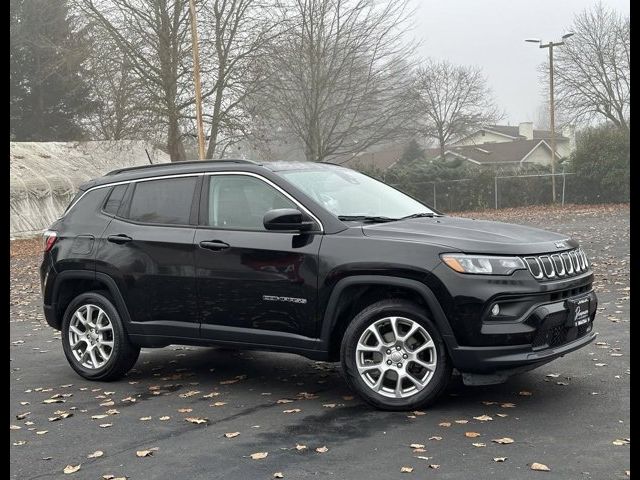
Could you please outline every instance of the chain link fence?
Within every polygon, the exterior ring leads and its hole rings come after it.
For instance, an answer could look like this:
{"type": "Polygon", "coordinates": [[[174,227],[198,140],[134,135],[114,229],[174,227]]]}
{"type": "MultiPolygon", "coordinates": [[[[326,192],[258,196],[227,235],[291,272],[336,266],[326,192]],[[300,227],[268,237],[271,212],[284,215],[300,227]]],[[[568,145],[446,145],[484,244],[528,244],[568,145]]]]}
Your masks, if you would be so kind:
{"type": "Polygon", "coordinates": [[[552,194],[552,177],[556,176],[556,202],[563,205],[567,203],[578,203],[583,196],[574,173],[563,172],[555,174],[505,175],[493,176],[481,175],[476,178],[440,181],[390,183],[395,187],[405,192],[443,212],[474,210],[492,208],[505,208],[549,204],[553,203],[552,194]]]}

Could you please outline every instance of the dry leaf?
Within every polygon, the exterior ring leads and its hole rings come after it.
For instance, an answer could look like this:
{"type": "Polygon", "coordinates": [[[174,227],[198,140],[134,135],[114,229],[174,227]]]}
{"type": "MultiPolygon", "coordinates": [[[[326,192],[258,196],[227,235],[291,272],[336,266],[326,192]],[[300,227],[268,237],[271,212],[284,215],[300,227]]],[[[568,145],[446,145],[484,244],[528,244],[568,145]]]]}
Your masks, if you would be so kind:
{"type": "Polygon", "coordinates": [[[438,464],[431,464],[430,463],[429,468],[433,469],[437,469],[441,466],[438,464]]]}
{"type": "Polygon", "coordinates": [[[50,398],[45,400],[41,403],[47,404],[58,403],[64,403],[65,401],[64,399],[58,398],[50,398]]]}
{"type": "Polygon", "coordinates": [[[508,414],[505,414],[499,413],[495,415],[499,416],[497,417],[504,418],[508,416],[508,414]]]}
{"type": "Polygon", "coordinates": [[[221,407],[227,404],[225,403],[227,402],[216,402],[214,403],[209,406],[217,407],[221,407]]]}
{"type": "Polygon", "coordinates": [[[21,420],[25,418],[32,413],[30,412],[23,412],[25,413],[18,414],[16,415],[16,419],[21,420]]]}
{"type": "Polygon", "coordinates": [[[150,450],[144,450],[136,451],[136,456],[141,458],[153,455],[153,450],[149,449],[150,450]]]}
{"type": "Polygon", "coordinates": [[[530,465],[531,470],[540,471],[550,471],[550,469],[549,467],[545,465],[540,463],[535,462],[530,465]]]}
{"type": "Polygon", "coordinates": [[[504,403],[500,405],[500,407],[505,408],[515,408],[515,404],[511,403],[504,403]]]}
{"type": "Polygon", "coordinates": [[[108,415],[116,415],[120,413],[117,409],[110,409],[105,412],[108,415]]]}
{"type": "Polygon", "coordinates": [[[455,420],[455,423],[460,424],[464,424],[468,423],[468,420],[455,420]]]}
{"type": "Polygon", "coordinates": [[[431,436],[433,437],[429,437],[429,440],[439,441],[442,440],[442,437],[438,436],[431,436]]]}
{"type": "Polygon", "coordinates": [[[220,383],[221,385],[225,385],[237,383],[240,380],[236,379],[231,379],[233,380],[229,380],[221,381],[220,383]]]}
{"type": "Polygon", "coordinates": [[[328,447],[324,446],[323,446],[315,449],[316,452],[321,453],[325,453],[329,450],[328,447]]]}
{"type": "Polygon", "coordinates": [[[20,440],[13,443],[14,446],[18,446],[25,445],[27,442],[23,440],[20,440]]]}
{"type": "Polygon", "coordinates": [[[256,460],[263,459],[267,457],[268,456],[268,452],[257,452],[250,455],[251,459],[256,460]]]}
{"type": "Polygon", "coordinates": [[[10,425],[10,430],[17,430],[22,428],[21,426],[15,425],[10,425]]]}
{"type": "Polygon", "coordinates": [[[335,408],[336,406],[336,404],[334,403],[331,403],[327,404],[323,404],[322,406],[325,408],[335,408]]]}
{"type": "Polygon", "coordinates": [[[223,435],[227,438],[233,438],[239,435],[241,433],[239,432],[228,432],[230,433],[226,433],[223,435]]]}
{"type": "Polygon", "coordinates": [[[498,463],[504,462],[506,461],[508,457],[497,457],[493,458],[494,462],[500,462],[498,463]]]}
{"type": "Polygon", "coordinates": [[[109,415],[103,414],[97,414],[99,415],[95,415],[91,416],[91,419],[96,420],[102,419],[107,417],[109,415]]]}
{"type": "Polygon", "coordinates": [[[471,444],[475,447],[481,448],[482,447],[486,447],[486,444],[484,443],[473,443],[471,444]]]}
{"type": "Polygon", "coordinates": [[[413,467],[403,466],[400,471],[402,472],[400,473],[412,473],[414,469],[413,467]]]}
{"type": "Polygon", "coordinates": [[[282,404],[291,403],[295,400],[285,399],[280,399],[275,402],[278,404],[282,404]]]}
{"type": "Polygon", "coordinates": [[[469,438],[475,438],[481,436],[481,434],[477,432],[465,432],[465,436],[469,438]]]}
{"type": "Polygon", "coordinates": [[[219,392],[213,392],[208,394],[207,394],[202,397],[203,398],[212,398],[219,395],[219,392]]]}
{"type": "Polygon", "coordinates": [[[98,458],[103,456],[105,452],[98,450],[94,452],[88,455],[87,454],[87,458],[98,458]]]}
{"type": "Polygon", "coordinates": [[[100,424],[99,427],[102,428],[108,428],[114,425],[112,424],[114,423],[107,423],[103,424],[100,424]]]}
{"type": "Polygon", "coordinates": [[[500,444],[509,444],[514,443],[514,440],[512,438],[506,437],[502,437],[504,438],[494,439],[493,438],[492,442],[500,444]]]}
{"type": "Polygon", "coordinates": [[[71,465],[67,465],[63,470],[64,474],[71,474],[76,472],[80,470],[81,466],[81,464],[80,464],[76,466],[71,465]]]}
{"type": "Polygon", "coordinates": [[[451,423],[449,422],[442,422],[438,424],[439,426],[444,427],[450,427],[451,425],[451,423]]]}
{"type": "Polygon", "coordinates": [[[105,401],[107,402],[100,403],[99,406],[104,407],[112,406],[116,404],[115,403],[114,401],[105,401]]]}
{"type": "Polygon", "coordinates": [[[158,418],[160,419],[158,420],[162,421],[166,421],[170,419],[172,417],[168,416],[163,416],[158,418]]]}
{"type": "Polygon", "coordinates": [[[295,409],[285,410],[282,412],[286,414],[293,413],[297,413],[301,411],[301,409],[297,408],[295,409]]]}
{"type": "Polygon", "coordinates": [[[192,412],[192,408],[181,408],[177,410],[180,413],[188,413],[192,412]]]}
{"type": "Polygon", "coordinates": [[[193,417],[188,417],[184,419],[188,422],[196,424],[201,424],[209,422],[207,421],[209,420],[205,418],[193,417]]]}
{"type": "Polygon", "coordinates": [[[422,449],[425,448],[425,445],[416,443],[412,443],[411,445],[410,443],[410,448],[418,449],[422,449]]]}
{"type": "Polygon", "coordinates": [[[280,479],[284,478],[284,476],[282,472],[276,472],[273,474],[273,478],[277,478],[280,479]]]}
{"type": "Polygon", "coordinates": [[[307,449],[307,446],[305,445],[296,444],[295,449],[299,451],[302,451],[307,449]]]}
{"type": "Polygon", "coordinates": [[[474,417],[473,418],[479,421],[492,421],[493,419],[493,418],[487,415],[480,415],[482,416],[474,417]]]}
{"type": "Polygon", "coordinates": [[[200,393],[200,391],[189,391],[185,393],[179,395],[180,398],[188,398],[196,395],[200,393]]]}
{"type": "Polygon", "coordinates": [[[140,417],[139,420],[142,421],[148,421],[152,419],[152,417],[150,416],[146,416],[144,417],[140,417]]]}
{"type": "Polygon", "coordinates": [[[631,442],[626,439],[617,439],[613,441],[612,444],[618,446],[626,445],[630,443],[631,442]]]}
{"type": "Polygon", "coordinates": [[[532,392],[528,391],[522,391],[518,392],[518,395],[523,396],[531,396],[532,394],[532,392]]]}
{"type": "Polygon", "coordinates": [[[426,412],[422,411],[414,411],[410,413],[414,414],[412,415],[421,416],[426,415],[426,412]]]}
{"type": "Polygon", "coordinates": [[[49,431],[45,430],[41,430],[43,431],[37,431],[36,434],[39,435],[43,435],[47,433],[49,431]]]}

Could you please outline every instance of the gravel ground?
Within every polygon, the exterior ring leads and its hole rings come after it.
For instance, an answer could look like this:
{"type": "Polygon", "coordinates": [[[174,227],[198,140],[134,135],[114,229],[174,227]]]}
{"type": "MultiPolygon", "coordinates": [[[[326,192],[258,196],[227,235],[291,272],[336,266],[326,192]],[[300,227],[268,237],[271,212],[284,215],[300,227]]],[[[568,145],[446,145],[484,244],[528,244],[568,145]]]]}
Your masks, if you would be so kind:
{"type": "Polygon", "coordinates": [[[593,263],[600,310],[596,320],[597,342],[533,371],[511,379],[501,386],[465,387],[457,377],[439,402],[424,412],[393,413],[371,410],[349,391],[336,366],[286,354],[174,346],[155,350],[144,350],[136,366],[124,380],[110,383],[91,383],[80,378],[68,366],[62,352],[59,334],[47,326],[42,315],[38,273],[40,241],[14,241],[11,246],[10,344],[10,455],[11,479],[53,478],[106,479],[110,476],[131,478],[272,479],[277,471],[286,479],[326,478],[343,479],[532,479],[616,479],[629,477],[630,348],[629,335],[629,207],[622,205],[516,209],[470,213],[466,216],[527,224],[566,233],[579,240],[593,263]],[[534,461],[546,465],[551,472],[532,472],[534,461]],[[267,458],[251,459],[251,453],[268,452],[267,458]],[[63,474],[66,466],[79,467],[77,473],[63,474]],[[493,441],[508,436],[514,443],[500,444],[493,441]],[[98,450],[103,455],[87,458],[98,450]]]}

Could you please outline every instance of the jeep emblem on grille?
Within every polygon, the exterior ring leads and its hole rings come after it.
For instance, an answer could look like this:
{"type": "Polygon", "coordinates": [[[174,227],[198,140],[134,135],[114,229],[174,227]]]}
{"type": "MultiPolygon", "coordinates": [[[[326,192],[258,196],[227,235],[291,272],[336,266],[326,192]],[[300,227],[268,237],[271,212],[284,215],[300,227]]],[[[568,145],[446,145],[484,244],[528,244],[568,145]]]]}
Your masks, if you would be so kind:
{"type": "Polygon", "coordinates": [[[555,247],[559,249],[568,247],[567,246],[567,244],[563,241],[559,242],[555,242],[555,247]]]}

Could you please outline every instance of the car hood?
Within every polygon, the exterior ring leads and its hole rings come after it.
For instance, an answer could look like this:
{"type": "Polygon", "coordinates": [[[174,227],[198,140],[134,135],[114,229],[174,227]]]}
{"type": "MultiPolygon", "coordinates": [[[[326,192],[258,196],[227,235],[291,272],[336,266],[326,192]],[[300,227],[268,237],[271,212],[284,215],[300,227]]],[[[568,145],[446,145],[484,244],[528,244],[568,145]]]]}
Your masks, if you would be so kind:
{"type": "Polygon", "coordinates": [[[455,250],[467,253],[504,254],[526,255],[560,251],[577,247],[577,242],[564,235],[535,228],[513,224],[456,217],[442,216],[430,218],[418,218],[363,226],[362,230],[366,236],[440,245],[455,250]]]}

